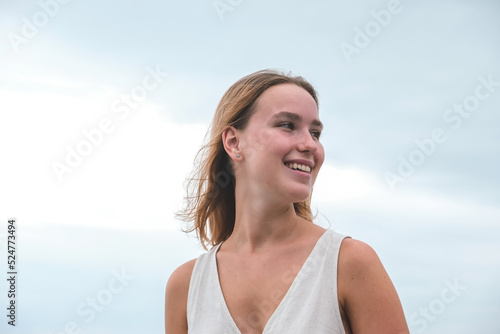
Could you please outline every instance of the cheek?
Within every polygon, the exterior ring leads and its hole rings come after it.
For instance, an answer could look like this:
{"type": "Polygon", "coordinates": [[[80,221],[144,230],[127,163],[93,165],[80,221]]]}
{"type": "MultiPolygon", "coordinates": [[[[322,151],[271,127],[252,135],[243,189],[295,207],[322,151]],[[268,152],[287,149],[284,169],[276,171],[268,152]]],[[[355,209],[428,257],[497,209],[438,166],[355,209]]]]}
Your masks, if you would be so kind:
{"type": "Polygon", "coordinates": [[[263,159],[267,160],[269,158],[266,156],[272,154],[272,147],[271,145],[272,141],[272,137],[270,131],[264,130],[254,131],[248,134],[242,144],[241,148],[244,155],[247,161],[254,161],[263,159]]]}
{"type": "Polygon", "coordinates": [[[316,159],[317,163],[321,166],[323,163],[325,159],[325,154],[323,146],[321,143],[318,143],[318,151],[317,149],[315,156],[316,154],[316,159]]]}
{"type": "Polygon", "coordinates": [[[270,129],[264,128],[266,129],[261,129],[260,131],[256,132],[254,137],[255,141],[256,142],[263,146],[267,145],[272,139],[272,130],[270,129]]]}
{"type": "Polygon", "coordinates": [[[263,129],[257,133],[254,137],[254,147],[258,150],[263,154],[266,152],[275,152],[280,151],[282,145],[280,145],[280,138],[270,129],[263,129]]]}

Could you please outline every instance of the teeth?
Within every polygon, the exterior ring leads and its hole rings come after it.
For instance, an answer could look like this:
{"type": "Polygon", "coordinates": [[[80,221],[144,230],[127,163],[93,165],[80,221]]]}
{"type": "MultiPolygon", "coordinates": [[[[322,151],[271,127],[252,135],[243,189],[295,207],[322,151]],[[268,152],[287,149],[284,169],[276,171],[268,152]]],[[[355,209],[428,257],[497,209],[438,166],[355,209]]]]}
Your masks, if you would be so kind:
{"type": "Polygon", "coordinates": [[[288,163],[285,165],[289,168],[303,171],[309,173],[311,172],[311,168],[308,166],[300,164],[294,163],[288,163]]]}

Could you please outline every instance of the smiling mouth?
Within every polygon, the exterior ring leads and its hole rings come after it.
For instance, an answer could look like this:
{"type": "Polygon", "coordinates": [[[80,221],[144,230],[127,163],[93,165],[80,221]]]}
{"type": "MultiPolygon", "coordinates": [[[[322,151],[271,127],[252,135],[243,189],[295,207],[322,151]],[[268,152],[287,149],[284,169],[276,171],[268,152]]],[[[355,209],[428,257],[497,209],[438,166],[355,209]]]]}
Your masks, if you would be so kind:
{"type": "Polygon", "coordinates": [[[304,172],[309,173],[311,172],[311,168],[309,166],[301,164],[293,163],[285,163],[285,166],[290,169],[294,170],[298,170],[304,172]]]}

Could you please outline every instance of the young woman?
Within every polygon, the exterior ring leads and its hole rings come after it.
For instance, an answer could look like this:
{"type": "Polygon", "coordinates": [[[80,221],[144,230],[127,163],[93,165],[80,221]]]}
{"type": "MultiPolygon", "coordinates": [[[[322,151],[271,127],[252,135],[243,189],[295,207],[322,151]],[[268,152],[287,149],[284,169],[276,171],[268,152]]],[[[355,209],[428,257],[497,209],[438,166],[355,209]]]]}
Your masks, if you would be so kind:
{"type": "Polygon", "coordinates": [[[375,252],[366,244],[314,224],[310,204],[313,186],[325,157],[320,137],[323,126],[319,119],[317,93],[305,79],[266,69],[249,75],[236,82],[224,95],[218,106],[212,123],[209,142],[202,150],[203,155],[196,175],[191,180],[191,193],[181,218],[194,222],[193,227],[204,247],[212,246],[208,252],[182,265],[173,272],[166,286],[165,322],[166,334],[298,333],[302,334],[317,333],[394,334],[409,333],[397,292],[375,252]]]}

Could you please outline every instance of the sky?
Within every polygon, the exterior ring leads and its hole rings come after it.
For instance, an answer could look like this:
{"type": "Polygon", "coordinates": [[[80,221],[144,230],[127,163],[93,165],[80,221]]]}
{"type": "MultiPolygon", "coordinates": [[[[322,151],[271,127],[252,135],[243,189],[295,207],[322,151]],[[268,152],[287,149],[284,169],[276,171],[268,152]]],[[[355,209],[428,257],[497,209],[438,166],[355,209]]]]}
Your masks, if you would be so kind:
{"type": "Polygon", "coordinates": [[[244,75],[270,67],[303,76],[319,91],[320,120],[326,125],[321,137],[327,156],[313,191],[313,208],[318,224],[367,243],[375,249],[396,287],[412,333],[500,333],[500,241],[500,155],[500,20],[499,1],[431,1],[427,0],[375,1],[269,1],[256,0],[115,2],[46,0],[0,2],[0,241],[2,274],[7,278],[8,219],[16,218],[16,327],[8,325],[8,279],[0,280],[1,332],[42,334],[79,333],[163,333],[164,287],[173,269],[204,252],[194,235],[180,231],[185,224],[173,216],[182,208],[185,182],[220,99],[229,86],[244,75]]]}

